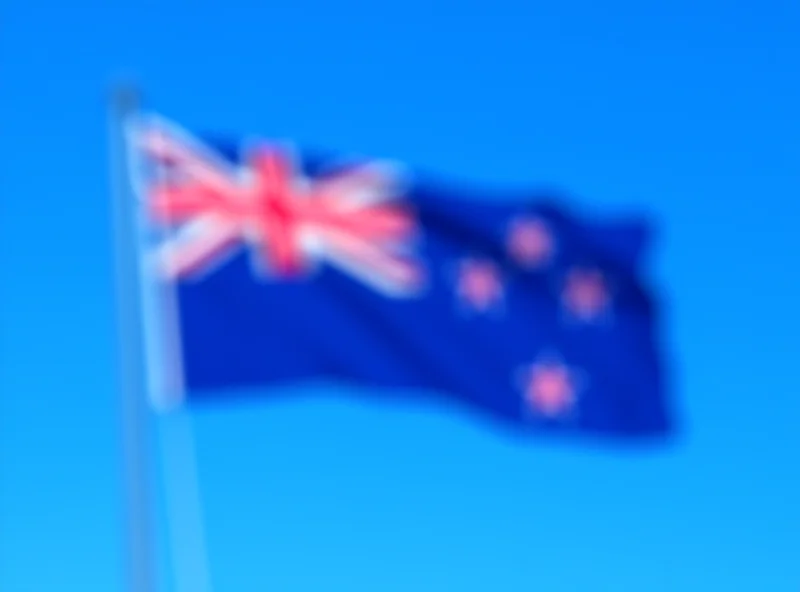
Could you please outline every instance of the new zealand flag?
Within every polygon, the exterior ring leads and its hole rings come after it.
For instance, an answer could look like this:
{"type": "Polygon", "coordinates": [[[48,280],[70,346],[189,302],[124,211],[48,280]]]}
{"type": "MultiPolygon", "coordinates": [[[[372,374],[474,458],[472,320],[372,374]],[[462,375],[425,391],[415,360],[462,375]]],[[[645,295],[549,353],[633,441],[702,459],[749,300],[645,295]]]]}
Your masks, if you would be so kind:
{"type": "Polygon", "coordinates": [[[150,285],[158,286],[148,312],[160,365],[170,368],[171,393],[190,403],[238,392],[268,393],[267,387],[323,380],[352,385],[374,398],[444,400],[535,434],[546,430],[617,437],[665,435],[672,427],[659,342],[656,304],[644,284],[643,258],[651,230],[642,220],[591,223],[566,210],[563,198],[550,195],[515,195],[447,184],[388,163],[338,158],[322,152],[303,151],[272,143],[195,137],[157,116],[137,116],[128,127],[133,177],[146,222],[143,254],[150,285]]]}

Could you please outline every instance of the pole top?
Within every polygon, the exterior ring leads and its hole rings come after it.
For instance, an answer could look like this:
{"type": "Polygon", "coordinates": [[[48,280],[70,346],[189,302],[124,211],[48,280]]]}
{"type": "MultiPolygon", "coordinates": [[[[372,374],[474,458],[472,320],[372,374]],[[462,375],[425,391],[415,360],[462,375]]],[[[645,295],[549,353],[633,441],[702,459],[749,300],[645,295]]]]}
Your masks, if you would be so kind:
{"type": "Polygon", "coordinates": [[[117,115],[125,115],[135,111],[139,108],[141,101],[141,93],[135,84],[128,82],[120,82],[114,84],[111,89],[111,106],[117,115]]]}

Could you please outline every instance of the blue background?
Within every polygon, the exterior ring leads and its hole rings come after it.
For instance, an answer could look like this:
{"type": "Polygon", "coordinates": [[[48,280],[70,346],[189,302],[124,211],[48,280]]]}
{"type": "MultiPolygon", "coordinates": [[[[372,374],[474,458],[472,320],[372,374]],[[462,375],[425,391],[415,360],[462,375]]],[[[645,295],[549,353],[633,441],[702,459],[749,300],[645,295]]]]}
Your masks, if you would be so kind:
{"type": "MultiPolygon", "coordinates": [[[[800,214],[800,5],[793,2],[563,2],[560,7],[537,2],[259,2],[244,0],[213,2],[2,1],[0,124],[0,588],[5,592],[120,590],[122,523],[114,339],[106,100],[107,85],[117,73],[137,76],[155,108],[188,126],[250,131],[399,160],[476,181],[554,183],[580,196],[583,208],[604,213],[646,207],[664,221],[651,276],[670,296],[668,346],[675,355],[678,392],[687,423],[683,439],[661,451],[636,452],[543,443],[524,446],[462,415],[360,404],[348,397],[314,396],[210,410],[193,417],[214,589],[302,591],[513,590],[580,591],[796,590],[800,579],[800,380],[793,366],[800,357],[797,219],[800,214]]],[[[167,547],[158,550],[169,568],[167,547]]]]}

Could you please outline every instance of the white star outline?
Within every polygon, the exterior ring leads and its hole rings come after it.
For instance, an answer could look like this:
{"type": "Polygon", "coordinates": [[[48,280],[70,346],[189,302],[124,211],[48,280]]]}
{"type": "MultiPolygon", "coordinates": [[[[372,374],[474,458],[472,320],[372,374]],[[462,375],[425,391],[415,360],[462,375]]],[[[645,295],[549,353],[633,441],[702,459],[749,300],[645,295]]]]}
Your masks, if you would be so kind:
{"type": "Polygon", "coordinates": [[[530,362],[518,367],[513,373],[512,381],[515,391],[519,393],[520,414],[525,420],[534,422],[557,423],[567,424],[575,422],[579,418],[580,401],[590,382],[588,374],[583,370],[564,361],[564,357],[551,348],[545,350],[530,362]],[[565,409],[554,415],[549,414],[536,408],[528,399],[527,393],[533,372],[542,367],[554,367],[565,371],[572,388],[571,396],[573,400],[565,409]]]}
{"type": "Polygon", "coordinates": [[[506,226],[504,244],[508,256],[515,266],[527,272],[538,272],[543,271],[552,266],[558,250],[556,238],[550,224],[542,217],[536,214],[521,214],[514,217],[506,226]],[[535,254],[527,253],[521,253],[520,249],[530,249],[530,241],[540,241],[535,247],[541,251],[535,254]],[[534,258],[531,260],[524,260],[529,256],[534,258]],[[531,233],[526,238],[524,233],[531,233]],[[521,245],[519,241],[523,241],[521,245]]]}
{"type": "Polygon", "coordinates": [[[585,327],[590,326],[607,328],[612,325],[616,317],[614,304],[615,296],[618,292],[618,284],[610,274],[603,271],[599,266],[590,264],[576,264],[568,267],[565,271],[558,273],[551,283],[552,289],[556,294],[559,304],[559,312],[561,320],[565,325],[574,327],[578,326],[585,327]],[[568,301],[567,290],[570,282],[577,274],[592,275],[597,274],[605,292],[605,300],[595,312],[584,315],[573,309],[568,301]]]}
{"type": "Polygon", "coordinates": [[[446,266],[445,273],[450,285],[454,287],[456,313],[463,317],[489,317],[497,319],[505,315],[507,309],[506,300],[506,284],[508,280],[501,266],[491,258],[477,255],[462,257],[446,266]],[[474,305],[462,293],[462,284],[465,265],[486,266],[497,274],[497,296],[484,308],[474,305]]]}

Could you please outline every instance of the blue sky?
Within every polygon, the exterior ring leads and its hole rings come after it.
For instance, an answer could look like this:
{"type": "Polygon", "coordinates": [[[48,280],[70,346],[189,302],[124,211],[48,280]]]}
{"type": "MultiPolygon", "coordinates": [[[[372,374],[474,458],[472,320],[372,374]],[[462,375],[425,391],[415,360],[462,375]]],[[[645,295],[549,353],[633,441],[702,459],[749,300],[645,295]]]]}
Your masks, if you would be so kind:
{"type": "MultiPolygon", "coordinates": [[[[665,450],[638,452],[539,443],[525,446],[460,415],[361,405],[335,394],[205,411],[193,417],[214,590],[347,591],[709,591],[796,590],[800,579],[800,435],[798,431],[800,334],[797,221],[800,217],[800,5],[790,1],[561,2],[376,2],[300,0],[284,3],[228,2],[3,1],[0,200],[0,587],[5,592],[121,590],[121,480],[115,374],[106,100],[107,85],[116,75],[135,75],[155,108],[187,126],[257,133],[392,158],[475,181],[558,184],[589,212],[651,211],[662,223],[650,274],[669,300],[667,344],[675,359],[676,391],[687,428],[681,440],[665,450]]],[[[165,590],[173,589],[164,535],[159,542],[165,590]]]]}

